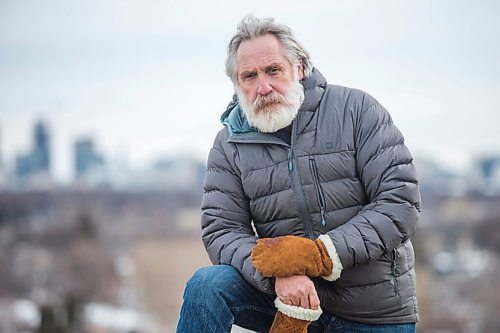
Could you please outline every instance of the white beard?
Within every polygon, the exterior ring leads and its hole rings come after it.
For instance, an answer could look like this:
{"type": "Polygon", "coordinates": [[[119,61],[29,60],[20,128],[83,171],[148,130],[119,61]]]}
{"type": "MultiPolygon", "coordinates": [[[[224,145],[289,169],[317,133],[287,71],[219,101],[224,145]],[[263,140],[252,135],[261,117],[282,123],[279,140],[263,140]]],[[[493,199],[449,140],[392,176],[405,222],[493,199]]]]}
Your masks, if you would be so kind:
{"type": "Polygon", "coordinates": [[[236,92],[241,106],[250,125],[265,133],[272,133],[277,131],[290,125],[297,115],[299,109],[304,99],[304,92],[303,87],[299,81],[295,73],[293,81],[285,95],[283,95],[275,91],[265,96],[258,95],[253,103],[249,101],[236,85],[236,92]]]}

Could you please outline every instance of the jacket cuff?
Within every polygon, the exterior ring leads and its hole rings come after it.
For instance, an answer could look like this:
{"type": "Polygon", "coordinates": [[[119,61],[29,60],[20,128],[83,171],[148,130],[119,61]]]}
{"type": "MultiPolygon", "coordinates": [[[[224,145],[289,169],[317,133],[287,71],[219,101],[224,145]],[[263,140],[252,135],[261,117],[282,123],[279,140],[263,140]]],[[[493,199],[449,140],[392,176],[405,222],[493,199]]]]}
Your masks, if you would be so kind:
{"type": "Polygon", "coordinates": [[[324,279],[330,281],[334,281],[338,279],[340,277],[343,267],[335,247],[331,239],[328,235],[324,234],[318,237],[318,238],[325,246],[327,250],[329,256],[332,261],[333,265],[333,268],[331,274],[327,276],[323,276],[324,279]]]}
{"type": "Polygon", "coordinates": [[[302,308],[302,307],[285,304],[277,297],[275,300],[275,305],[278,311],[289,317],[302,320],[309,321],[313,321],[318,320],[322,313],[320,306],[317,310],[302,308]]]}

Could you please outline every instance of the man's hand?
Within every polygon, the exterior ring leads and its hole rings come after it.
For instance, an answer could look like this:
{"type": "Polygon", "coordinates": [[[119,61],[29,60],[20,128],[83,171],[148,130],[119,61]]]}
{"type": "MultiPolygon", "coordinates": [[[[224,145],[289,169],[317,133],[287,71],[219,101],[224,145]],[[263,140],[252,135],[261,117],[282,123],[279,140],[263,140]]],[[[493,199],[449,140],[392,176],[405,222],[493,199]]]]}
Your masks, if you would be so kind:
{"type": "Polygon", "coordinates": [[[279,299],[285,304],[297,306],[307,309],[318,310],[320,303],[320,301],[313,283],[310,278],[304,275],[297,275],[283,278],[276,278],[275,285],[275,291],[279,299]]]}
{"type": "Polygon", "coordinates": [[[332,261],[329,256],[328,251],[324,243],[320,239],[312,240],[307,238],[290,235],[280,237],[259,239],[254,247],[252,251],[252,262],[254,266],[263,276],[270,277],[284,277],[296,275],[306,275],[310,277],[328,276],[332,273],[333,265],[332,261]]]}

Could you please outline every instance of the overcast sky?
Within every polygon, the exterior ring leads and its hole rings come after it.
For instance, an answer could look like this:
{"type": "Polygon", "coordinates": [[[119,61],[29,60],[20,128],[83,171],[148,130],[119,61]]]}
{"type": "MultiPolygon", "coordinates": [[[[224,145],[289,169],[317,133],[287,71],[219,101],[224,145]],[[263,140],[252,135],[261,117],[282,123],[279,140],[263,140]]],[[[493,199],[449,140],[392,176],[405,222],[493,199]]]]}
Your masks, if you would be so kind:
{"type": "Polygon", "coordinates": [[[11,167],[15,156],[30,150],[33,122],[43,118],[50,126],[54,155],[53,172],[60,179],[68,179],[72,174],[72,146],[76,137],[93,136],[98,149],[110,158],[126,159],[134,166],[149,165],[157,156],[190,153],[205,159],[214,137],[220,127],[219,118],[233,93],[233,87],[224,73],[224,61],[227,44],[241,18],[251,12],[258,16],[272,16],[291,27],[310,53],[314,64],[331,83],[362,89],[373,95],[389,110],[414,154],[434,156],[448,163],[461,162],[480,153],[500,153],[500,19],[500,2],[493,0],[474,1],[452,0],[386,1],[330,0],[288,1],[272,4],[268,1],[251,1],[85,0],[0,0],[0,143],[3,162],[11,167]]]}

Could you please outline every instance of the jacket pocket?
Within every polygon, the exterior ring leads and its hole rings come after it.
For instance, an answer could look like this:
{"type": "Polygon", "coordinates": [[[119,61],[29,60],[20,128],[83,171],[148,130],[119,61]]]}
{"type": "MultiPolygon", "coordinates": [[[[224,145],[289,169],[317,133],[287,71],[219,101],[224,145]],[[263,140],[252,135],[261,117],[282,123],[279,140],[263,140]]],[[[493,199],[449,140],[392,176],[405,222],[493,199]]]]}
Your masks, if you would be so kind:
{"type": "Polygon", "coordinates": [[[319,205],[321,218],[321,222],[322,226],[326,226],[325,215],[325,201],[324,197],[320,183],[316,164],[314,157],[315,156],[309,156],[309,164],[313,178],[313,180],[319,205]]]}

